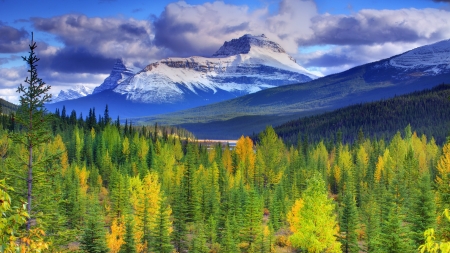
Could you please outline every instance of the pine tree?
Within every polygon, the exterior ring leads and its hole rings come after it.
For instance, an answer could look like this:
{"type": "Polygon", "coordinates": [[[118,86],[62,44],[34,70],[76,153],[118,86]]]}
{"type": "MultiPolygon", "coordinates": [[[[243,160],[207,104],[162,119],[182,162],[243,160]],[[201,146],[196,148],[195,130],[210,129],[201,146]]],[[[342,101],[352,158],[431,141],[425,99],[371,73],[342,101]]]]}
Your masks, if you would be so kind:
{"type": "Polygon", "coordinates": [[[240,252],[237,241],[233,232],[232,223],[228,215],[227,218],[225,222],[225,226],[223,232],[222,230],[221,249],[224,251],[222,252],[238,253],[240,252]]]}
{"type": "Polygon", "coordinates": [[[124,239],[124,243],[121,248],[120,253],[136,253],[136,244],[134,238],[134,221],[132,216],[130,215],[128,215],[128,217],[126,219],[125,234],[124,239]]]}
{"type": "Polygon", "coordinates": [[[88,219],[84,228],[80,243],[81,244],[81,248],[84,252],[91,253],[108,253],[109,251],[106,242],[106,238],[105,234],[103,216],[100,209],[99,204],[95,200],[91,200],[91,211],[87,215],[88,219]]]}
{"type": "Polygon", "coordinates": [[[384,205],[385,211],[385,218],[383,218],[381,225],[381,234],[380,238],[382,249],[382,251],[387,252],[397,253],[404,252],[412,252],[413,249],[411,240],[409,230],[406,224],[402,224],[404,216],[401,212],[400,207],[396,204],[395,191],[393,191],[384,195],[385,201],[384,205]]]}
{"type": "MultiPolygon", "coordinates": [[[[450,186],[448,182],[450,181],[450,141],[444,145],[442,154],[438,162],[437,167],[436,183],[437,189],[436,196],[437,194],[437,209],[440,210],[450,209],[450,186]]],[[[450,222],[446,219],[440,219],[440,222],[438,222],[438,230],[441,237],[446,240],[450,242],[450,222]]]]}
{"type": "Polygon", "coordinates": [[[204,226],[203,223],[199,222],[198,222],[195,227],[196,227],[196,232],[192,241],[192,242],[189,253],[190,252],[197,253],[207,253],[209,252],[209,248],[207,247],[207,243],[204,226]]]}
{"type": "Polygon", "coordinates": [[[187,222],[193,222],[197,220],[199,215],[198,211],[199,205],[196,194],[195,183],[195,172],[197,168],[198,154],[198,149],[196,144],[192,143],[188,143],[187,148],[187,153],[185,157],[185,168],[184,173],[181,184],[184,206],[185,204],[185,218],[187,222]]]}
{"type": "Polygon", "coordinates": [[[241,232],[241,241],[248,243],[248,248],[251,248],[253,243],[255,243],[257,237],[259,233],[262,222],[262,204],[255,190],[251,189],[249,193],[245,207],[244,219],[244,223],[241,232]]]}
{"type": "Polygon", "coordinates": [[[152,252],[164,253],[168,253],[172,252],[173,248],[171,242],[170,234],[171,220],[170,222],[171,209],[166,202],[165,198],[161,196],[159,203],[159,209],[154,218],[152,222],[153,224],[153,229],[151,233],[152,239],[150,246],[152,252]]]}
{"type": "Polygon", "coordinates": [[[342,236],[340,240],[342,244],[342,251],[346,253],[355,252],[359,252],[358,242],[357,237],[356,230],[358,226],[357,211],[356,203],[350,188],[345,191],[344,195],[342,211],[340,218],[340,226],[341,236],[342,236]]]}
{"type": "Polygon", "coordinates": [[[179,188],[181,189],[176,190],[172,207],[173,207],[173,231],[172,236],[174,243],[175,248],[177,252],[181,252],[187,248],[186,244],[187,238],[186,240],[187,230],[186,223],[185,208],[186,206],[184,200],[184,194],[183,189],[179,188]]]}
{"type": "Polygon", "coordinates": [[[256,241],[254,245],[255,252],[261,253],[265,253],[274,252],[272,251],[273,243],[273,229],[272,229],[267,225],[263,225],[265,226],[261,227],[256,241]]]}
{"type": "Polygon", "coordinates": [[[428,173],[421,177],[421,179],[412,202],[412,209],[408,218],[410,218],[412,226],[411,229],[413,233],[412,239],[414,240],[416,247],[424,243],[424,239],[423,232],[428,229],[434,227],[435,223],[436,212],[436,208],[434,200],[434,195],[431,188],[431,180],[428,173]]]}
{"type": "Polygon", "coordinates": [[[29,67],[28,71],[29,75],[25,80],[28,86],[19,85],[17,92],[22,94],[20,97],[20,106],[16,114],[15,121],[21,125],[23,132],[15,133],[11,135],[13,141],[22,145],[27,148],[27,158],[20,158],[17,160],[22,161],[20,167],[25,165],[27,169],[24,176],[22,172],[18,174],[25,179],[27,191],[26,197],[27,205],[27,211],[29,215],[26,226],[27,231],[31,229],[31,220],[35,218],[34,212],[32,212],[33,203],[32,202],[35,198],[33,189],[37,180],[47,180],[50,173],[43,173],[44,167],[53,159],[55,155],[45,157],[35,161],[36,156],[34,152],[36,148],[47,142],[51,139],[49,124],[51,115],[47,113],[43,104],[51,100],[51,94],[48,93],[51,87],[38,77],[37,64],[39,60],[34,51],[37,47],[32,35],[32,39],[29,47],[30,51],[28,57],[22,57],[29,67]]]}

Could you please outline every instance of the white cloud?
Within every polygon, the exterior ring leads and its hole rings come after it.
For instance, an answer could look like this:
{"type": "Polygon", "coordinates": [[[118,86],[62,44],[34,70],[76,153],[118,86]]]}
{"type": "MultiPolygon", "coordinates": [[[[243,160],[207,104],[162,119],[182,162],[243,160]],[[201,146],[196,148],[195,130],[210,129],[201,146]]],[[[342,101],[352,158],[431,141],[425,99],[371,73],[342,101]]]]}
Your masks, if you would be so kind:
{"type": "Polygon", "coordinates": [[[317,9],[314,1],[290,0],[285,0],[280,2],[279,11],[274,14],[270,14],[267,8],[261,8],[250,12],[247,6],[243,5],[241,6],[231,5],[220,2],[207,3],[200,5],[190,5],[184,2],[180,2],[169,4],[159,18],[155,21],[155,41],[157,45],[167,47],[176,53],[184,55],[202,55],[207,56],[212,54],[222,46],[225,41],[240,37],[246,33],[255,34],[264,34],[270,39],[281,44],[288,52],[296,52],[297,48],[297,41],[301,38],[310,36],[312,32],[309,27],[311,23],[310,19],[317,14],[317,9]]]}

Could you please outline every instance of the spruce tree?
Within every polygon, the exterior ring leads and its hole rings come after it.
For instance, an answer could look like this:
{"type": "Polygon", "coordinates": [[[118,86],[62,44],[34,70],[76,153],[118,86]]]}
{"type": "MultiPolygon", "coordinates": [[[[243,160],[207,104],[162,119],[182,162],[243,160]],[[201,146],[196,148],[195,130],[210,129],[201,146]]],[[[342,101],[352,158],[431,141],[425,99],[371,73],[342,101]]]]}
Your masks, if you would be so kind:
{"type": "Polygon", "coordinates": [[[413,248],[412,242],[410,238],[410,232],[407,224],[403,224],[403,220],[404,216],[400,207],[396,203],[395,191],[391,191],[384,195],[385,201],[385,215],[382,221],[381,226],[381,234],[380,238],[382,249],[382,251],[387,252],[397,253],[406,252],[412,252],[413,248]]]}
{"type": "Polygon", "coordinates": [[[186,236],[187,234],[186,219],[184,211],[185,209],[184,194],[183,189],[177,189],[175,192],[174,200],[172,205],[173,209],[173,231],[172,236],[174,243],[175,248],[178,253],[186,249],[186,236]]]}
{"type": "Polygon", "coordinates": [[[257,237],[259,233],[262,222],[262,205],[259,197],[254,189],[251,189],[248,196],[245,209],[244,218],[244,223],[242,227],[241,234],[241,241],[248,243],[248,247],[251,248],[257,237]]]}
{"type": "Polygon", "coordinates": [[[159,201],[159,208],[153,220],[153,228],[154,228],[151,232],[152,240],[150,246],[152,252],[164,253],[168,253],[172,252],[173,248],[171,243],[170,232],[171,223],[170,219],[171,211],[170,206],[168,206],[164,197],[161,197],[159,201]]]}
{"type": "Polygon", "coordinates": [[[84,252],[91,253],[108,253],[109,251],[106,243],[106,239],[104,227],[104,219],[102,214],[100,208],[98,201],[91,200],[91,211],[87,215],[88,219],[84,228],[80,243],[81,244],[81,248],[84,252]]]}
{"type": "Polygon", "coordinates": [[[434,196],[433,192],[431,188],[431,180],[428,173],[422,177],[417,189],[416,194],[413,200],[412,209],[409,216],[412,227],[413,234],[412,238],[414,241],[416,247],[424,243],[424,239],[423,232],[429,228],[433,228],[435,224],[436,208],[434,200],[434,196]]]}
{"type": "Polygon", "coordinates": [[[235,237],[234,230],[232,227],[232,223],[231,218],[230,219],[228,215],[227,218],[225,222],[225,226],[223,231],[222,232],[221,244],[221,248],[223,252],[238,253],[240,252],[237,241],[235,237]]]}
{"type": "Polygon", "coordinates": [[[134,224],[135,226],[133,218],[131,215],[128,215],[126,219],[125,234],[124,239],[125,243],[123,244],[119,253],[137,253],[136,249],[136,245],[134,237],[134,229],[135,231],[134,224]]]}
{"type": "Polygon", "coordinates": [[[347,189],[344,194],[343,204],[342,211],[340,218],[340,226],[341,236],[340,240],[342,245],[342,252],[348,253],[359,252],[356,230],[358,226],[358,221],[356,203],[353,195],[350,189],[347,189]]]}
{"type": "Polygon", "coordinates": [[[30,52],[28,57],[22,57],[29,67],[28,71],[29,75],[25,80],[26,86],[20,84],[17,90],[18,93],[22,93],[19,100],[20,104],[19,108],[16,114],[15,121],[20,124],[22,128],[22,132],[14,133],[11,136],[14,142],[21,144],[27,149],[27,158],[19,158],[20,163],[19,168],[21,168],[25,165],[27,169],[24,176],[20,171],[16,176],[19,175],[26,182],[27,194],[26,192],[27,211],[29,215],[29,219],[27,220],[26,229],[30,231],[31,225],[31,220],[35,218],[35,212],[32,212],[33,206],[33,201],[35,198],[33,189],[37,180],[48,180],[49,173],[44,168],[56,155],[49,155],[36,161],[36,156],[33,152],[41,145],[47,142],[51,139],[51,134],[49,125],[50,119],[50,115],[45,110],[44,103],[49,102],[52,95],[48,93],[51,87],[45,83],[42,79],[38,77],[37,66],[39,59],[34,52],[37,47],[32,35],[32,39],[29,45],[30,52]]]}
{"type": "Polygon", "coordinates": [[[192,243],[189,252],[196,253],[207,253],[209,252],[209,248],[207,246],[207,240],[203,223],[202,222],[198,222],[196,225],[196,232],[192,241],[192,243]]]}

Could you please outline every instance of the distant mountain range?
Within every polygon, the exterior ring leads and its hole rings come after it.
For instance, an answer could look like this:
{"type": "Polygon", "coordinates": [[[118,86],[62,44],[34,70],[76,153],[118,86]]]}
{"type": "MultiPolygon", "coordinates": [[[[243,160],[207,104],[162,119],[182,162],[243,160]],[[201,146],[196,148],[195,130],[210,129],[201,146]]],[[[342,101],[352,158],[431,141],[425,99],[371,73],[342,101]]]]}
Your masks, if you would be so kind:
{"type": "Polygon", "coordinates": [[[149,124],[158,123],[183,126],[201,138],[238,138],[241,134],[249,135],[260,131],[267,125],[277,125],[296,118],[330,111],[350,105],[375,101],[430,88],[450,81],[450,40],[446,40],[414,49],[405,53],[375,62],[361,65],[340,73],[318,78],[300,66],[277,44],[269,40],[263,35],[257,36],[245,35],[240,38],[227,42],[211,57],[167,58],[151,64],[142,70],[135,73],[124,66],[123,62],[116,63],[112,72],[102,85],[96,88],[92,95],[47,105],[48,110],[52,111],[65,105],[68,112],[73,109],[86,115],[89,108],[96,107],[99,112],[108,104],[111,116],[120,115],[121,119],[132,118],[133,124],[149,124]]]}
{"type": "Polygon", "coordinates": [[[118,114],[122,119],[126,118],[151,115],[176,111],[234,98],[269,88],[310,81],[318,77],[296,63],[294,59],[278,44],[269,40],[265,35],[253,36],[248,34],[225,43],[212,57],[198,57],[178,58],[174,57],[161,60],[151,64],[136,73],[126,67],[122,61],[118,60],[108,78],[99,86],[95,88],[92,94],[74,99],[60,100],[55,99],[55,103],[48,104],[47,108],[52,111],[65,105],[67,111],[75,110],[86,114],[89,108],[95,107],[101,111],[107,103],[113,117],[118,114]]]}
{"type": "Polygon", "coordinates": [[[89,95],[93,92],[93,90],[89,88],[82,85],[76,85],[73,89],[65,90],[61,90],[59,94],[56,97],[52,98],[51,102],[49,103],[55,103],[63,101],[76,99],[82,97],[89,95]]]}
{"type": "Polygon", "coordinates": [[[168,114],[141,118],[134,121],[143,124],[158,122],[166,124],[181,125],[201,138],[237,138],[242,134],[250,135],[254,132],[260,132],[267,124],[276,125],[291,119],[333,110],[354,104],[375,101],[430,88],[450,81],[450,39],[433,44],[424,46],[390,58],[356,67],[340,73],[320,78],[309,82],[283,86],[265,90],[223,102],[168,114]]]}

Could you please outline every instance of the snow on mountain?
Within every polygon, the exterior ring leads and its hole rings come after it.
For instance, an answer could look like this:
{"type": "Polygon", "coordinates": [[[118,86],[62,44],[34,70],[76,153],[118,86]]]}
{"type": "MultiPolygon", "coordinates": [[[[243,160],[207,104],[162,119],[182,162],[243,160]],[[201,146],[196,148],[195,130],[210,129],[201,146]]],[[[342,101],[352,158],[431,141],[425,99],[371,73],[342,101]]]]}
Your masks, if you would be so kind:
{"type": "Polygon", "coordinates": [[[265,35],[255,36],[247,34],[239,38],[226,43],[211,57],[200,57],[196,56],[185,58],[170,57],[151,64],[133,76],[119,83],[113,91],[127,96],[127,100],[149,103],[175,103],[183,100],[187,92],[199,96],[202,92],[203,99],[207,100],[219,92],[225,92],[233,95],[234,97],[251,93],[264,89],[288,84],[306,82],[316,78],[316,76],[296,63],[294,59],[286,53],[280,45],[267,39],[265,35]]]}
{"type": "Polygon", "coordinates": [[[65,90],[67,91],[61,90],[60,93],[54,98],[52,98],[51,103],[55,103],[63,101],[76,99],[82,97],[92,94],[93,89],[84,86],[82,85],[76,85],[73,89],[65,90]]]}
{"type": "Polygon", "coordinates": [[[93,94],[99,93],[100,92],[106,90],[114,89],[117,85],[125,80],[130,77],[134,75],[134,72],[130,69],[125,66],[122,59],[118,59],[113,67],[112,72],[111,70],[110,76],[107,77],[102,84],[94,89],[93,94]]]}
{"type": "Polygon", "coordinates": [[[245,54],[249,53],[252,46],[256,46],[256,47],[268,49],[271,51],[281,53],[285,53],[285,50],[278,44],[267,39],[267,37],[263,34],[259,36],[254,36],[247,34],[238,39],[233,39],[229,42],[225,42],[223,46],[215,53],[214,52],[213,57],[226,57],[239,54],[245,54]]]}
{"type": "Polygon", "coordinates": [[[398,56],[394,57],[390,59],[389,64],[394,67],[410,72],[414,71],[416,74],[427,75],[431,75],[431,76],[450,72],[450,40],[445,40],[433,44],[420,47],[407,52],[398,56]]]}

